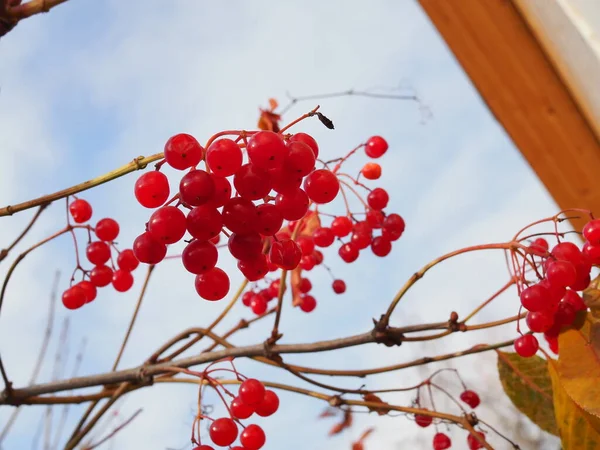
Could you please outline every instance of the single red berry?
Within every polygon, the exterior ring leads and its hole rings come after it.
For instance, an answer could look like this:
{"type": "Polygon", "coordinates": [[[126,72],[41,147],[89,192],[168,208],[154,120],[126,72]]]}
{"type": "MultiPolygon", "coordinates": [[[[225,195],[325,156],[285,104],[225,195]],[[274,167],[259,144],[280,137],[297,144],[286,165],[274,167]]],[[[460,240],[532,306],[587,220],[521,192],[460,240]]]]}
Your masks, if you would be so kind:
{"type": "Polygon", "coordinates": [[[545,334],[544,336],[549,346],[550,350],[554,353],[558,355],[559,351],[559,345],[558,338],[555,336],[549,336],[545,334]]]}
{"type": "Polygon", "coordinates": [[[222,207],[232,196],[232,188],[230,182],[225,178],[217,176],[210,174],[215,186],[214,194],[207,204],[213,207],[218,208],[222,207]]]}
{"type": "Polygon", "coordinates": [[[202,160],[204,151],[202,147],[194,137],[188,134],[182,133],[171,137],[165,145],[164,152],[165,159],[168,164],[175,169],[182,170],[195,166],[202,160]]]}
{"type": "MultiPolygon", "coordinates": [[[[480,449],[484,447],[472,434],[469,434],[467,438],[468,445],[470,450],[476,450],[480,449]]],[[[485,437],[484,433],[480,432],[476,432],[479,437],[485,441],[485,437]]]]}
{"type": "Polygon", "coordinates": [[[242,432],[240,436],[240,441],[244,449],[249,450],[257,450],[261,449],[264,445],[266,441],[266,437],[264,432],[260,426],[252,424],[246,427],[242,432]]]}
{"type": "Polygon", "coordinates": [[[143,174],[139,177],[134,186],[134,193],[136,198],[141,205],[147,208],[156,208],[163,205],[167,200],[170,193],[170,189],[168,179],[162,172],[156,171],[152,171],[143,174]]]}
{"type": "Polygon", "coordinates": [[[136,238],[133,243],[133,252],[138,261],[148,264],[157,264],[163,260],[166,255],[167,249],[166,245],[156,240],[149,232],[145,232],[136,238]]]}
{"type": "Polygon", "coordinates": [[[365,151],[367,156],[371,158],[378,158],[382,156],[388,149],[388,145],[385,139],[380,136],[374,136],[369,138],[365,145],[365,151]]]}
{"type": "Polygon", "coordinates": [[[264,236],[274,236],[281,228],[284,220],[282,213],[278,207],[272,204],[264,203],[256,207],[256,215],[257,219],[256,224],[256,228],[259,233],[264,236]]]}
{"type": "Polygon", "coordinates": [[[302,257],[301,251],[298,245],[290,239],[286,239],[273,242],[270,249],[269,258],[272,263],[283,269],[292,270],[298,266],[302,257]]]}
{"type": "Polygon", "coordinates": [[[250,303],[250,306],[254,314],[259,315],[261,315],[265,313],[267,309],[267,301],[263,296],[259,295],[254,295],[250,303]]]}
{"type": "Polygon", "coordinates": [[[100,265],[106,263],[110,259],[111,255],[111,251],[109,246],[106,242],[102,241],[96,241],[89,244],[86,249],[86,254],[87,258],[92,264],[96,265],[100,265]]]}
{"type": "Polygon", "coordinates": [[[514,345],[515,351],[522,357],[528,358],[534,356],[537,352],[539,345],[538,341],[534,335],[528,334],[519,337],[515,340],[514,345]]]}
{"type": "Polygon", "coordinates": [[[333,281],[332,285],[333,291],[337,294],[341,294],[345,292],[346,290],[346,284],[342,279],[337,279],[333,281]]]}
{"type": "Polygon", "coordinates": [[[111,268],[105,265],[97,265],[89,272],[90,281],[94,286],[99,287],[103,287],[108,285],[112,281],[113,272],[111,268]]]}
{"type": "Polygon", "coordinates": [[[405,223],[403,219],[400,215],[394,213],[390,214],[384,219],[382,229],[382,235],[391,241],[394,241],[400,238],[403,233],[405,229],[405,223]]]}
{"type": "Polygon", "coordinates": [[[239,396],[244,403],[248,405],[257,405],[261,403],[264,399],[265,395],[265,388],[262,382],[256,379],[250,378],[244,381],[240,386],[239,391],[239,396]]]}
{"type": "Polygon", "coordinates": [[[263,243],[261,236],[257,233],[252,233],[242,234],[232,233],[228,240],[228,248],[232,256],[239,260],[248,260],[256,258],[262,253],[263,243]]]}
{"type": "Polygon", "coordinates": [[[248,281],[257,281],[265,277],[269,270],[266,256],[260,253],[256,258],[248,260],[244,260],[238,261],[237,267],[242,273],[248,281]]]}
{"type": "Polygon", "coordinates": [[[112,284],[115,290],[119,292],[125,292],[131,288],[133,284],[134,280],[132,274],[127,271],[119,269],[114,272],[112,278],[112,284]]]}
{"type": "Polygon", "coordinates": [[[547,304],[544,309],[545,310],[553,312],[556,308],[561,299],[563,298],[566,292],[566,287],[558,287],[550,284],[546,278],[537,283],[547,289],[549,295],[547,304]]]}
{"type": "Polygon", "coordinates": [[[554,258],[558,260],[562,260],[570,262],[575,266],[576,266],[583,261],[582,253],[578,247],[574,244],[570,242],[563,242],[558,244],[552,249],[551,253],[554,258]]]}
{"type": "Polygon", "coordinates": [[[359,249],[354,243],[350,242],[345,244],[340,247],[338,252],[343,261],[347,263],[353,262],[358,258],[359,254],[359,249]]]}
{"type": "Polygon", "coordinates": [[[242,151],[237,143],[230,139],[225,138],[214,141],[207,150],[206,155],[206,163],[211,172],[221,177],[227,177],[235,174],[242,165],[243,159],[242,151]]]}
{"type": "Polygon", "coordinates": [[[86,303],[90,303],[91,302],[96,298],[97,294],[97,290],[96,286],[89,281],[87,280],[83,280],[76,285],[82,288],[85,294],[86,299],[86,303]]]}
{"type": "Polygon", "coordinates": [[[319,169],[310,173],[304,180],[303,188],[308,196],[314,203],[321,204],[325,204],[334,200],[338,193],[340,188],[339,182],[335,174],[329,170],[325,169],[319,169]]]}
{"type": "Polygon", "coordinates": [[[577,273],[575,267],[570,262],[562,260],[549,261],[546,270],[546,277],[550,284],[560,287],[569,287],[575,284],[577,280],[577,273]]]}
{"type": "Polygon", "coordinates": [[[442,433],[437,433],[434,435],[433,442],[433,449],[436,450],[446,450],[450,448],[451,446],[451,440],[446,434],[442,433]]]}
{"type": "Polygon", "coordinates": [[[529,246],[529,247],[533,253],[539,256],[543,256],[548,252],[549,246],[549,245],[546,239],[542,238],[536,238],[529,246]]]}
{"type": "Polygon", "coordinates": [[[242,297],[242,302],[244,305],[245,306],[249,307],[253,296],[256,295],[255,292],[251,291],[248,291],[244,293],[242,297]]]}
{"type": "MultiPolygon", "coordinates": [[[[366,213],[366,220],[369,225],[374,229],[382,229],[385,218],[384,214],[381,211],[369,209],[366,213]]],[[[389,241],[393,240],[388,238],[389,241]]]]}
{"type": "Polygon", "coordinates": [[[471,390],[464,390],[460,395],[460,399],[474,409],[475,408],[480,404],[480,399],[477,393],[471,390]]]}
{"type": "Polygon", "coordinates": [[[307,293],[312,289],[312,285],[311,281],[307,278],[301,278],[299,283],[298,284],[298,290],[302,293],[307,293]]]}
{"type": "MultiPolygon", "coordinates": [[[[577,279],[575,283],[571,285],[571,289],[578,291],[582,291],[586,289],[589,285],[591,281],[591,274],[590,276],[591,268],[591,264],[587,261],[583,261],[575,265],[576,270],[577,274],[577,279]]],[[[584,256],[582,253],[582,259],[584,256]]]]}
{"type": "Polygon", "coordinates": [[[577,311],[582,311],[588,309],[582,298],[578,293],[572,290],[567,290],[562,300],[562,302],[569,304],[577,311]]]}
{"type": "Polygon", "coordinates": [[[346,216],[339,216],[334,219],[331,225],[331,229],[333,233],[336,237],[344,237],[348,235],[352,231],[353,227],[352,221],[346,216]]]}
{"type": "Polygon", "coordinates": [[[277,195],[275,202],[276,206],[286,220],[298,220],[302,218],[308,210],[310,201],[308,195],[304,190],[298,188],[282,194],[277,195]]]}
{"type": "Polygon", "coordinates": [[[594,245],[589,242],[586,242],[583,247],[582,252],[588,259],[592,264],[596,265],[600,265],[600,245],[598,244],[594,245]]]}
{"type": "Polygon", "coordinates": [[[545,332],[551,328],[554,323],[554,316],[548,311],[542,311],[538,312],[528,312],[526,317],[526,321],[527,325],[531,331],[541,333],[545,332]]]}
{"type": "Polygon", "coordinates": [[[316,308],[317,304],[316,300],[313,296],[309,295],[304,295],[301,297],[300,308],[303,312],[310,313],[316,308]]]}
{"type": "Polygon", "coordinates": [[[193,240],[185,247],[182,253],[182,263],[188,272],[198,275],[205,273],[211,270],[216,266],[218,259],[218,251],[215,245],[208,241],[193,240]]]}
{"type": "Polygon", "coordinates": [[[86,200],[80,199],[75,199],[69,206],[69,211],[75,223],[83,223],[88,221],[92,216],[93,211],[91,206],[86,200]]]}
{"type": "Polygon", "coordinates": [[[584,236],[590,244],[595,245],[600,244],[600,219],[593,219],[587,223],[584,227],[582,231],[584,236]]]}
{"type": "Polygon", "coordinates": [[[375,180],[380,178],[382,170],[380,165],[376,163],[370,162],[365,164],[361,170],[362,175],[367,179],[371,180],[375,180]]]}
{"type": "Polygon", "coordinates": [[[285,194],[295,190],[301,187],[303,179],[303,177],[295,172],[290,171],[285,167],[281,167],[283,168],[270,170],[269,171],[271,186],[273,190],[280,194],[285,194]]]}
{"type": "Polygon", "coordinates": [[[392,246],[391,242],[387,239],[382,236],[378,236],[373,239],[371,246],[372,251],[376,256],[383,257],[387,256],[391,252],[392,246]]]}
{"type": "Polygon", "coordinates": [[[304,255],[306,256],[302,256],[302,257],[299,264],[300,268],[305,271],[309,271],[313,269],[316,264],[316,261],[313,255],[304,255]]]}
{"type": "Polygon", "coordinates": [[[279,293],[280,283],[280,279],[276,279],[270,283],[269,288],[268,287],[271,297],[273,298],[277,297],[279,293]]]}
{"type": "Polygon", "coordinates": [[[273,169],[281,167],[284,163],[288,150],[281,135],[271,131],[260,131],[250,137],[248,141],[247,150],[248,157],[251,163],[262,169],[273,169]]]}
{"type": "Polygon", "coordinates": [[[178,208],[174,206],[163,206],[155,211],[151,216],[147,225],[147,229],[154,239],[165,244],[173,244],[181,240],[185,234],[186,230],[186,218],[183,212],[178,208]]]}
{"type": "Polygon", "coordinates": [[[114,241],[117,237],[119,233],[120,229],[119,225],[114,219],[108,218],[101,219],[96,225],[95,230],[96,237],[97,236],[99,240],[111,242],[114,241]]]}
{"type": "Polygon", "coordinates": [[[250,200],[240,197],[236,197],[231,199],[224,205],[222,214],[223,218],[223,223],[231,232],[242,234],[256,231],[257,214],[256,207],[250,200]]]}
{"type": "Polygon", "coordinates": [[[209,435],[211,439],[216,445],[224,447],[229,446],[235,441],[238,435],[238,429],[236,423],[230,418],[219,418],[212,422],[209,429],[209,435]]]}
{"type": "Polygon", "coordinates": [[[219,300],[225,297],[229,291],[230,285],[230,281],[228,276],[222,269],[215,267],[210,270],[202,274],[197,275],[195,281],[195,288],[200,297],[206,300],[213,301],[219,300]]]}
{"type": "Polygon", "coordinates": [[[305,133],[299,132],[301,133],[297,133],[290,137],[289,142],[302,142],[308,145],[313,151],[315,158],[317,158],[319,154],[319,148],[317,143],[313,137],[305,133]]]}
{"type": "Polygon", "coordinates": [[[427,427],[431,424],[433,420],[431,416],[419,414],[415,414],[415,420],[418,426],[423,427],[423,428],[427,427]]]}
{"type": "Polygon", "coordinates": [[[521,302],[524,308],[530,311],[541,311],[545,309],[549,306],[549,301],[550,294],[546,288],[539,283],[528,287],[521,292],[520,297],[521,302]]]}
{"type": "Polygon", "coordinates": [[[554,322],[563,326],[567,326],[572,324],[576,317],[577,311],[574,306],[568,303],[563,300],[559,304],[557,309],[554,315],[554,322]]]}
{"type": "Polygon", "coordinates": [[[79,308],[83,306],[86,302],[86,293],[83,288],[77,285],[74,285],[66,290],[62,295],[62,302],[65,307],[70,310],[74,310],[79,308]]]}
{"type": "Polygon", "coordinates": [[[380,210],[384,209],[387,205],[389,201],[389,197],[388,192],[381,188],[375,188],[368,194],[367,198],[367,202],[370,208],[374,210],[380,210]]]}
{"type": "Polygon", "coordinates": [[[211,205],[205,204],[193,208],[188,214],[186,221],[186,227],[188,232],[196,239],[206,241],[218,236],[222,230],[223,224],[223,218],[221,214],[216,208],[211,205]]]}
{"type": "Polygon", "coordinates": [[[239,396],[233,399],[231,403],[230,408],[231,413],[235,418],[240,419],[247,419],[255,412],[253,407],[243,402],[239,396]]]}
{"type": "Polygon", "coordinates": [[[271,184],[268,172],[253,164],[243,164],[234,176],[233,183],[235,188],[240,196],[249,200],[258,200],[263,198],[268,195],[271,190],[271,184]]]}
{"type": "Polygon", "coordinates": [[[300,236],[296,241],[301,250],[301,251],[304,256],[312,254],[315,249],[315,244],[313,238],[308,236],[300,236]]]}
{"type": "Polygon", "coordinates": [[[331,228],[327,227],[319,227],[314,231],[313,236],[314,242],[316,246],[323,247],[328,247],[334,242],[335,236],[331,228]]]}
{"type": "Polygon", "coordinates": [[[179,193],[181,201],[190,206],[198,206],[211,201],[215,194],[215,183],[213,177],[204,170],[192,170],[182,177],[179,186],[179,193]]]}
{"type": "Polygon", "coordinates": [[[265,390],[264,398],[262,402],[256,405],[255,409],[257,414],[262,417],[267,417],[272,415],[278,410],[280,402],[278,397],[276,393],[271,390],[265,390]]]}
{"type": "Polygon", "coordinates": [[[313,150],[306,144],[299,141],[288,141],[287,147],[288,149],[288,153],[284,163],[285,169],[299,176],[304,177],[314,170],[316,159],[313,150]]]}

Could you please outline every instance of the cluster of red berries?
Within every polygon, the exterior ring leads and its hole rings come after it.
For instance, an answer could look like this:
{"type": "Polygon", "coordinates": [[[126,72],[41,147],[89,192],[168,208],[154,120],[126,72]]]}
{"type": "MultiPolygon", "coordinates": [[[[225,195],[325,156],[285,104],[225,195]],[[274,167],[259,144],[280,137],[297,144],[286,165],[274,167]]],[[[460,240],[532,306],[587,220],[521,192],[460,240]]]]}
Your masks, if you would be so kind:
{"type": "MultiPolygon", "coordinates": [[[[263,417],[272,416],[279,408],[279,399],[276,393],[268,389],[257,379],[247,379],[240,385],[238,396],[233,399],[229,406],[230,417],[218,418],[211,423],[209,430],[209,437],[214,444],[221,447],[231,446],[236,440],[239,432],[240,445],[232,447],[232,450],[258,450],[262,448],[267,440],[262,428],[255,424],[247,425],[240,434],[236,421],[248,419],[254,414],[263,417]]],[[[193,450],[215,450],[211,445],[200,445],[193,450]]]]}
{"type": "MultiPolygon", "coordinates": [[[[583,233],[587,240],[582,249],[570,242],[559,242],[550,251],[547,239],[539,238],[529,245],[529,253],[541,258],[542,262],[538,265],[541,270],[540,281],[521,290],[520,295],[521,304],[527,311],[526,322],[530,330],[535,333],[543,333],[552,351],[558,354],[558,335],[562,327],[571,325],[575,319],[577,312],[588,309],[579,293],[589,286],[591,279],[590,274],[592,266],[600,263],[600,220],[596,219],[589,222],[584,228],[583,233]]],[[[540,344],[534,334],[526,334],[516,339],[514,345],[515,350],[521,357],[530,357],[536,354],[540,344]]]]}
{"type": "MultiPolygon", "coordinates": [[[[118,235],[120,230],[118,222],[111,218],[103,218],[97,222],[96,226],[87,228],[90,233],[90,240],[86,249],[87,260],[95,266],[88,272],[77,265],[84,274],[84,279],[68,288],[62,295],[62,302],[65,307],[72,310],[77,309],[94,300],[97,295],[97,289],[111,284],[117,292],[125,292],[132,287],[134,281],[132,273],[140,263],[130,248],[119,252],[114,242],[118,235]],[[98,240],[91,241],[91,232],[94,232],[98,240]],[[117,254],[115,267],[113,259],[113,249],[117,254]]],[[[75,223],[82,224],[90,220],[92,216],[92,208],[88,201],[81,199],[75,199],[69,206],[69,212],[75,223]]]]}

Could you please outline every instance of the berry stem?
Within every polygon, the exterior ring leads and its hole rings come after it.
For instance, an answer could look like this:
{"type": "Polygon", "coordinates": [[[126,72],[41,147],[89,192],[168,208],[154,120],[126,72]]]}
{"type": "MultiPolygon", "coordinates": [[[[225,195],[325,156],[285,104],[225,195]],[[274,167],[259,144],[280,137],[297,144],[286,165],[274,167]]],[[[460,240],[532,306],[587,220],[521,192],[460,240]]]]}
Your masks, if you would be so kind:
{"type": "Polygon", "coordinates": [[[279,134],[282,134],[287,130],[298,123],[306,119],[307,118],[314,116],[320,107],[318,104],[315,108],[308,113],[305,114],[296,119],[284,127],[279,131],[279,134]]]}

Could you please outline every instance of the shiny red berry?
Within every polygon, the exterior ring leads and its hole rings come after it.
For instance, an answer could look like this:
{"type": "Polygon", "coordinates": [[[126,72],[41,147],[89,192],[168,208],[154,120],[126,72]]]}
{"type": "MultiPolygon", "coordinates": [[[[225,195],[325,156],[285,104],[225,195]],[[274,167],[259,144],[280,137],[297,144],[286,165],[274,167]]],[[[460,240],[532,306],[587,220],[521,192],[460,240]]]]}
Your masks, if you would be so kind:
{"type": "Polygon", "coordinates": [[[514,344],[515,351],[522,357],[526,357],[526,358],[534,356],[537,352],[539,345],[538,341],[535,336],[529,334],[518,337],[515,341],[514,344]]]}
{"type": "Polygon", "coordinates": [[[278,410],[280,402],[278,397],[276,393],[271,390],[265,390],[265,393],[263,401],[255,406],[256,413],[262,417],[267,417],[272,415],[278,410]]]}
{"type": "Polygon", "coordinates": [[[390,214],[384,219],[382,227],[382,235],[392,241],[399,239],[405,230],[405,223],[403,219],[400,215],[394,213],[390,214]]]}
{"type": "Polygon", "coordinates": [[[258,200],[263,198],[268,195],[272,188],[270,179],[267,171],[253,164],[243,164],[234,176],[233,183],[236,190],[240,196],[249,200],[258,200]]]}
{"type": "Polygon", "coordinates": [[[155,211],[150,217],[148,222],[147,229],[154,239],[165,244],[172,244],[181,240],[185,234],[186,230],[186,218],[183,212],[178,208],[174,206],[163,206],[155,211]]]}
{"type": "Polygon", "coordinates": [[[376,256],[383,257],[387,256],[391,252],[392,246],[391,242],[387,239],[382,236],[378,236],[373,239],[371,243],[371,250],[376,256]]]}
{"type": "Polygon", "coordinates": [[[148,264],[157,264],[163,260],[166,255],[167,249],[165,244],[156,240],[149,232],[145,232],[136,238],[133,243],[133,252],[138,261],[148,264]]]}
{"type": "Polygon", "coordinates": [[[235,418],[240,419],[247,419],[255,412],[253,407],[243,402],[239,396],[233,399],[231,403],[230,408],[231,413],[235,418]]]}
{"type": "Polygon", "coordinates": [[[262,236],[273,236],[281,229],[284,219],[281,211],[277,206],[267,203],[256,206],[256,229],[262,236]]]}
{"type": "Polygon", "coordinates": [[[415,420],[418,426],[425,428],[426,427],[430,426],[433,420],[431,416],[419,414],[415,414],[415,420]]]}
{"type": "Polygon", "coordinates": [[[251,136],[248,141],[247,150],[248,157],[251,163],[265,170],[278,168],[283,166],[288,150],[281,135],[271,131],[261,131],[251,136]]]}
{"type": "Polygon", "coordinates": [[[219,418],[212,422],[209,429],[209,435],[212,441],[217,445],[223,447],[230,446],[236,439],[238,435],[238,429],[236,424],[231,418],[219,418]]]}
{"type": "Polygon", "coordinates": [[[172,167],[178,170],[183,170],[197,165],[202,160],[204,151],[202,147],[194,137],[188,134],[182,133],[171,137],[165,145],[164,154],[166,162],[172,167]]]}
{"type": "Polygon", "coordinates": [[[329,247],[335,241],[335,236],[331,228],[327,227],[320,227],[315,230],[313,234],[313,239],[316,246],[323,247],[329,247]]]}
{"type": "Polygon", "coordinates": [[[225,297],[229,291],[230,285],[230,281],[228,276],[222,269],[215,267],[210,270],[202,274],[197,275],[195,281],[195,288],[200,297],[206,300],[213,301],[219,300],[225,297]]]}
{"type": "Polygon", "coordinates": [[[548,290],[542,285],[539,283],[528,287],[523,290],[520,295],[520,299],[523,307],[530,311],[541,311],[548,307],[550,294],[548,290]]]}
{"type": "Polygon", "coordinates": [[[272,263],[283,269],[292,270],[298,266],[302,257],[301,251],[298,245],[290,239],[286,239],[273,242],[270,249],[269,258],[272,263]]]}
{"type": "Polygon", "coordinates": [[[467,404],[472,408],[476,408],[480,403],[480,399],[477,393],[471,390],[464,390],[460,395],[460,399],[467,404]]]}
{"type": "Polygon", "coordinates": [[[346,284],[342,279],[337,279],[333,281],[332,285],[333,291],[337,294],[341,294],[345,292],[346,290],[346,284]]]}
{"type": "Polygon", "coordinates": [[[257,219],[257,214],[256,207],[250,200],[240,197],[231,198],[224,206],[222,213],[224,226],[233,232],[242,234],[256,231],[257,219]]]}
{"type": "Polygon", "coordinates": [[[344,237],[348,235],[352,231],[353,225],[351,220],[346,216],[339,216],[334,219],[331,225],[331,229],[333,233],[336,237],[344,237]]]}
{"type": "Polygon", "coordinates": [[[539,312],[528,312],[526,317],[526,321],[527,325],[531,331],[541,333],[545,332],[551,328],[554,323],[554,318],[553,314],[548,311],[541,311],[539,312]]]}
{"type": "Polygon", "coordinates": [[[86,302],[86,293],[83,288],[77,285],[74,285],[65,291],[62,296],[62,302],[65,307],[70,310],[74,310],[79,308],[83,306],[86,302]]]}
{"type": "Polygon", "coordinates": [[[286,170],[297,175],[298,176],[303,177],[309,174],[314,169],[316,160],[313,150],[306,144],[299,141],[289,141],[287,145],[288,153],[284,165],[286,170]]]}
{"type": "Polygon", "coordinates": [[[583,229],[583,235],[592,245],[596,245],[600,244],[600,219],[593,219],[586,224],[583,229]]]}
{"type": "Polygon", "coordinates": [[[111,251],[109,246],[106,242],[102,241],[96,241],[89,244],[86,249],[86,254],[87,258],[92,264],[97,265],[105,264],[109,260],[111,256],[111,251]]]}
{"type": "Polygon", "coordinates": [[[286,220],[299,220],[305,215],[309,207],[309,198],[307,194],[304,190],[299,188],[289,191],[284,194],[277,195],[275,203],[276,206],[286,220]]]}
{"type": "Polygon", "coordinates": [[[382,171],[381,166],[376,163],[370,162],[365,164],[361,170],[362,175],[367,179],[371,180],[375,180],[380,178],[382,171]]]}
{"type": "Polygon", "coordinates": [[[340,187],[339,181],[334,173],[326,169],[319,169],[312,172],[305,178],[303,187],[310,199],[317,204],[325,204],[330,202],[335,199],[339,191],[340,187]]]}
{"type": "Polygon", "coordinates": [[[90,204],[86,200],[80,199],[75,199],[69,206],[69,212],[73,219],[77,223],[83,223],[88,221],[92,216],[92,208],[90,204]]]}
{"type": "Polygon", "coordinates": [[[244,450],[257,450],[261,449],[264,445],[266,441],[266,437],[264,432],[260,426],[252,424],[246,427],[242,432],[240,436],[240,441],[243,446],[244,450]]]}
{"type": "Polygon", "coordinates": [[[113,270],[109,267],[105,265],[97,265],[89,272],[90,281],[94,286],[98,287],[102,287],[107,286],[111,282],[113,274],[113,270]]]}
{"type": "Polygon", "coordinates": [[[388,192],[381,188],[375,188],[368,194],[367,198],[367,202],[370,208],[374,210],[380,210],[384,209],[387,205],[389,201],[389,197],[388,192]]]}
{"type": "Polygon", "coordinates": [[[192,240],[184,249],[182,255],[182,263],[188,272],[198,275],[203,274],[211,270],[216,266],[218,259],[218,251],[215,245],[211,241],[192,240]]]}
{"type": "MultiPolygon", "coordinates": [[[[472,434],[469,434],[467,438],[467,442],[470,450],[476,450],[480,449],[484,447],[472,434]]],[[[480,432],[476,432],[479,437],[485,441],[485,437],[484,433],[480,432]]]]}
{"type": "Polygon", "coordinates": [[[367,155],[371,158],[378,158],[382,156],[386,152],[388,148],[388,144],[385,139],[380,136],[374,136],[369,138],[365,146],[365,151],[367,155]]]}
{"type": "Polygon", "coordinates": [[[290,137],[289,142],[302,142],[308,145],[313,151],[315,158],[317,158],[319,154],[319,148],[317,143],[313,137],[305,133],[299,132],[301,133],[297,133],[290,137]]]}
{"type": "Polygon", "coordinates": [[[162,172],[156,171],[151,171],[140,176],[136,182],[134,188],[134,193],[136,198],[141,205],[147,208],[156,208],[164,204],[167,200],[170,193],[170,189],[168,179],[162,172]]]}
{"type": "Polygon", "coordinates": [[[265,393],[265,388],[262,382],[256,379],[249,378],[244,381],[240,386],[239,391],[239,396],[244,403],[248,405],[257,405],[264,401],[265,393]]]}
{"type": "Polygon", "coordinates": [[[204,170],[192,170],[182,177],[179,186],[179,193],[181,201],[190,206],[198,206],[209,202],[213,197],[215,193],[215,183],[213,177],[204,170]]]}
{"type": "Polygon", "coordinates": [[[96,298],[97,294],[97,290],[96,286],[89,281],[87,280],[83,280],[76,285],[82,288],[85,294],[86,299],[86,303],[90,303],[91,302],[96,298]]]}
{"type": "Polygon", "coordinates": [[[131,288],[133,284],[134,280],[132,274],[127,271],[119,269],[114,272],[112,278],[112,284],[115,290],[119,292],[125,292],[131,288]]]}
{"type": "Polygon", "coordinates": [[[232,140],[227,138],[214,141],[207,150],[206,155],[206,162],[211,172],[221,177],[227,177],[235,174],[241,167],[243,160],[242,152],[238,144],[232,140]]]}
{"type": "Polygon", "coordinates": [[[223,218],[220,212],[212,205],[205,204],[193,208],[188,214],[186,220],[186,227],[188,232],[196,239],[206,241],[218,236],[222,230],[223,224],[223,218]]]}
{"type": "Polygon", "coordinates": [[[359,248],[351,242],[345,244],[340,247],[338,252],[343,261],[347,263],[353,262],[358,258],[359,254],[359,248]]]}
{"type": "Polygon", "coordinates": [[[267,309],[267,301],[263,296],[259,295],[254,295],[251,301],[250,302],[250,308],[252,309],[253,313],[257,315],[261,315],[265,313],[267,309]]]}
{"type": "Polygon", "coordinates": [[[446,450],[450,448],[451,446],[451,440],[446,434],[442,433],[437,433],[434,435],[433,442],[433,449],[436,450],[446,450]]]}
{"type": "Polygon", "coordinates": [[[257,281],[265,277],[269,270],[269,268],[266,256],[260,253],[256,258],[245,260],[238,261],[237,267],[247,279],[249,281],[257,281]]]}
{"type": "Polygon", "coordinates": [[[96,237],[97,236],[99,240],[111,242],[114,241],[117,237],[119,233],[120,229],[119,225],[114,219],[108,218],[101,219],[96,225],[95,230],[96,237]]]}

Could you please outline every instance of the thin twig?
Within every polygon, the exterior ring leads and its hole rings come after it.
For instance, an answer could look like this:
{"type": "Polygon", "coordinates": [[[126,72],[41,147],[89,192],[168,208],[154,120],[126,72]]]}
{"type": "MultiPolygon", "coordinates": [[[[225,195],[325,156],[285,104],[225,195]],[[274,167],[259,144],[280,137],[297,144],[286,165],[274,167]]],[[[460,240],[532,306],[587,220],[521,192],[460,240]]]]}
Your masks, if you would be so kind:
{"type": "Polygon", "coordinates": [[[88,446],[82,450],[92,450],[98,447],[107,441],[112,438],[121,430],[134,420],[142,411],[141,407],[129,418],[124,422],[117,427],[110,433],[107,436],[96,443],[88,446]]]}
{"type": "Polygon", "coordinates": [[[46,204],[41,204],[37,211],[28,224],[18,237],[14,240],[12,244],[8,247],[4,249],[0,250],[0,262],[7,257],[9,253],[25,236],[31,229],[41,214],[46,208],[50,203],[44,203],[46,204]]]}

